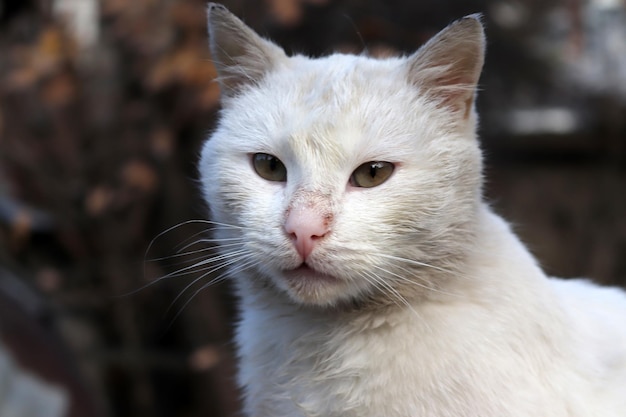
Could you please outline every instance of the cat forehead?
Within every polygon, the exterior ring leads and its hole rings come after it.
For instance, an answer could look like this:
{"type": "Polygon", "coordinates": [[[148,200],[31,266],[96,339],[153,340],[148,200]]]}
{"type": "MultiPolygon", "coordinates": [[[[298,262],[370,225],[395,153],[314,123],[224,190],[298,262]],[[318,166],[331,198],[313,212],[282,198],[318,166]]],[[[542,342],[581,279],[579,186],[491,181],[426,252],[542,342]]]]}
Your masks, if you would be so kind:
{"type": "Polygon", "coordinates": [[[350,106],[352,101],[375,95],[384,95],[392,90],[407,90],[408,82],[399,57],[381,60],[363,56],[340,54],[335,54],[320,58],[310,58],[297,55],[282,61],[255,83],[250,84],[233,100],[229,100],[229,106],[278,106],[286,111],[295,106],[303,106],[311,109],[322,107],[330,112],[335,112],[350,106]]]}
{"type": "Polygon", "coordinates": [[[349,169],[369,160],[382,160],[400,162],[415,151],[417,143],[425,136],[422,132],[428,124],[421,116],[424,112],[419,110],[420,99],[403,76],[400,58],[378,60],[362,56],[336,54],[318,59],[294,56],[284,66],[266,75],[262,82],[243,92],[226,108],[222,122],[227,129],[229,149],[244,153],[266,152],[301,165],[322,164],[332,171],[345,166],[349,169]]]}
{"type": "Polygon", "coordinates": [[[363,56],[339,54],[334,54],[326,57],[312,59],[300,56],[293,56],[274,72],[269,74],[266,80],[268,86],[275,89],[278,87],[290,92],[291,97],[309,105],[315,104],[305,100],[322,100],[326,107],[334,105],[346,105],[349,100],[388,90],[394,84],[398,90],[407,86],[407,81],[401,72],[400,59],[393,59],[379,60],[363,56]]]}
{"type": "Polygon", "coordinates": [[[386,115],[387,123],[400,116],[399,105],[405,106],[404,110],[413,113],[413,108],[420,104],[416,90],[410,87],[401,66],[401,58],[379,60],[362,56],[335,54],[326,57],[313,59],[301,56],[294,56],[266,76],[258,83],[242,92],[236,99],[231,101],[224,115],[236,118],[238,122],[247,121],[247,129],[259,129],[273,136],[305,135],[322,137],[330,131],[338,131],[350,137],[358,129],[375,128],[386,115]]]}
{"type": "Polygon", "coordinates": [[[310,77],[320,77],[326,81],[350,82],[353,83],[365,82],[373,78],[384,77],[389,80],[388,76],[400,67],[401,58],[394,58],[380,59],[369,57],[365,55],[358,55],[338,53],[317,58],[309,58],[304,56],[298,55],[292,57],[287,60],[282,68],[277,68],[277,72],[292,72],[295,76],[303,79],[310,77]]]}

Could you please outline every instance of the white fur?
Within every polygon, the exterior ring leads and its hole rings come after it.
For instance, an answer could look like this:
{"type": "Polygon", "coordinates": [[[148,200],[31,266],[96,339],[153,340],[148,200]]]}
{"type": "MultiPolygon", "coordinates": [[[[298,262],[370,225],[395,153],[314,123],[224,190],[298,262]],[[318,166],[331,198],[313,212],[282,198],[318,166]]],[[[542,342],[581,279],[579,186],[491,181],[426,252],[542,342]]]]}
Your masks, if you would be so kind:
{"type": "Polygon", "coordinates": [[[247,294],[244,300],[254,300],[251,306],[243,305],[239,337],[242,359],[240,381],[246,388],[246,412],[252,416],[482,416],[486,417],[517,416],[573,417],[578,416],[624,416],[626,411],[626,331],[623,320],[626,315],[626,298],[618,290],[600,288],[578,281],[548,281],[503,222],[488,211],[483,211],[483,226],[489,237],[478,244],[480,250],[467,266],[467,272],[456,291],[468,290],[460,300],[416,302],[411,309],[394,307],[381,311],[340,315],[308,312],[263,296],[247,294]],[[584,309],[590,304],[588,299],[595,299],[593,309],[584,309]],[[258,309],[264,301],[272,308],[258,309]]]}
{"type": "Polygon", "coordinates": [[[257,417],[305,416],[380,417],[626,416],[626,296],[618,289],[600,288],[585,281],[548,279],[506,223],[493,213],[481,200],[481,156],[475,136],[476,116],[469,105],[482,63],[483,33],[475,19],[454,24],[411,57],[377,60],[361,56],[334,55],[314,60],[299,56],[288,58],[275,46],[259,38],[223,8],[211,5],[209,18],[214,56],[226,91],[220,124],[204,148],[200,168],[205,194],[223,243],[220,260],[227,260],[241,300],[241,318],[237,333],[245,415],[257,417]],[[306,262],[318,272],[337,277],[337,282],[289,281],[286,274],[302,262],[283,226],[290,207],[313,204],[332,214],[331,232],[318,243],[306,262]],[[380,186],[366,189],[351,187],[347,181],[358,165],[371,160],[392,162],[397,166],[392,176],[380,186]],[[287,166],[287,182],[269,182],[254,172],[250,155],[261,152],[276,156],[287,166]],[[232,32],[239,34],[236,45],[226,40],[232,32]]]}

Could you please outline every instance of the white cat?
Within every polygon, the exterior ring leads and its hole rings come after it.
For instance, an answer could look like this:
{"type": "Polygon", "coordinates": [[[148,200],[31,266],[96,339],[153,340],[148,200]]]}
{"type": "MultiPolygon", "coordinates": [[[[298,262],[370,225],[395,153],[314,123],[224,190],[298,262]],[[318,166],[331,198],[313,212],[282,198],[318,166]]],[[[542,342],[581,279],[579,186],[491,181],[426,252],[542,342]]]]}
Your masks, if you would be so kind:
{"type": "Polygon", "coordinates": [[[220,5],[209,5],[210,48],[219,74],[223,107],[219,124],[203,150],[199,167],[204,191],[221,244],[220,255],[211,261],[227,265],[241,300],[237,340],[240,358],[239,381],[244,391],[244,414],[257,417],[307,416],[376,417],[626,416],[626,295],[619,289],[601,288],[585,281],[548,279],[506,223],[482,201],[481,154],[476,136],[475,89],[483,63],[485,39],[479,18],[471,15],[450,25],[410,57],[377,60],[364,56],[335,54],[324,58],[287,57],[281,48],[261,38],[220,5]]]}

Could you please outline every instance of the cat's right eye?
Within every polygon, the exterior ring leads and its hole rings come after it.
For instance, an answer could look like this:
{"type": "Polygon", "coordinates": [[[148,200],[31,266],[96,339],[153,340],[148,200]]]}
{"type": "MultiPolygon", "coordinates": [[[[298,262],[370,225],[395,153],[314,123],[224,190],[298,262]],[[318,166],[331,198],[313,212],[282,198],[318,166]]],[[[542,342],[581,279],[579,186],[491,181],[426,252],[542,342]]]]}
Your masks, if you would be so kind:
{"type": "Polygon", "coordinates": [[[285,182],[287,179],[287,171],[285,166],[279,159],[272,155],[263,153],[257,153],[252,156],[253,166],[257,174],[261,177],[269,181],[285,182]]]}

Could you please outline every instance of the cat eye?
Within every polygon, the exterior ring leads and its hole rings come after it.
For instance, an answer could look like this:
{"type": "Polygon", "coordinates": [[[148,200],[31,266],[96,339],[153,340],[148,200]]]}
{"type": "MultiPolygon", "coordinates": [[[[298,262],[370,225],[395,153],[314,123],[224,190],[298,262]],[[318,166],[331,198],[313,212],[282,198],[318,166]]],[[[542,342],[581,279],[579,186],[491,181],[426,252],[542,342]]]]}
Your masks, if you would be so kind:
{"type": "Polygon", "coordinates": [[[263,153],[255,153],[252,157],[253,166],[257,174],[261,177],[269,181],[274,181],[283,182],[287,180],[287,171],[285,166],[279,159],[272,155],[263,153]]]}
{"type": "Polygon", "coordinates": [[[370,161],[359,166],[352,174],[350,178],[350,184],[356,187],[371,188],[379,185],[386,181],[390,177],[394,170],[394,166],[392,163],[380,161],[370,161]]]}

